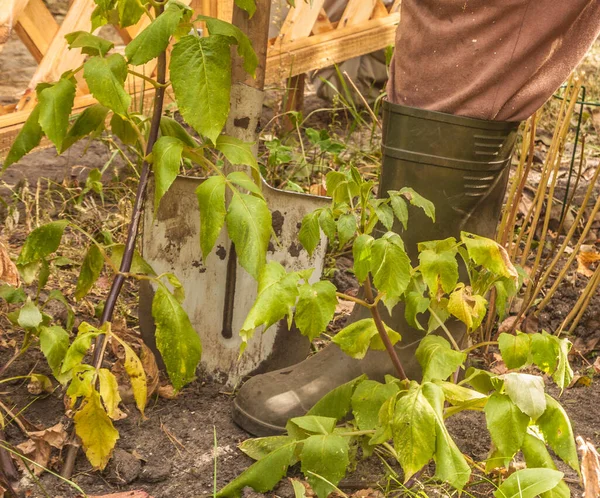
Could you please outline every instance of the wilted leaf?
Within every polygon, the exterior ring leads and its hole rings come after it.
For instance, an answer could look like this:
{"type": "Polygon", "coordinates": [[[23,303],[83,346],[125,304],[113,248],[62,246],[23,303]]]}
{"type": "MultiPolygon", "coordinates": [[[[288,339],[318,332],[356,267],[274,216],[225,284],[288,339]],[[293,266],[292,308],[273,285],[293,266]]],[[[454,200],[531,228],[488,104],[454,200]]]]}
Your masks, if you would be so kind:
{"type": "Polygon", "coordinates": [[[600,261],[600,253],[594,251],[592,247],[589,246],[582,246],[580,251],[577,256],[577,272],[589,278],[593,276],[594,271],[591,267],[599,261],[600,261]]]}
{"type": "Polygon", "coordinates": [[[111,421],[103,407],[100,400],[100,395],[97,391],[93,390],[89,396],[85,399],[83,407],[74,415],[75,429],[76,433],[81,440],[86,455],[93,467],[101,469],[105,468],[111,455],[116,442],[119,438],[119,433],[114,427],[111,421]]]}
{"type": "Polygon", "coordinates": [[[14,287],[20,287],[20,276],[15,264],[12,261],[4,244],[0,243],[0,280],[14,287]]]}
{"type": "Polygon", "coordinates": [[[582,482],[584,490],[583,498],[597,498],[600,494],[600,455],[593,444],[589,441],[584,440],[582,436],[577,436],[576,440],[578,445],[578,449],[581,457],[581,470],[582,482]]]}

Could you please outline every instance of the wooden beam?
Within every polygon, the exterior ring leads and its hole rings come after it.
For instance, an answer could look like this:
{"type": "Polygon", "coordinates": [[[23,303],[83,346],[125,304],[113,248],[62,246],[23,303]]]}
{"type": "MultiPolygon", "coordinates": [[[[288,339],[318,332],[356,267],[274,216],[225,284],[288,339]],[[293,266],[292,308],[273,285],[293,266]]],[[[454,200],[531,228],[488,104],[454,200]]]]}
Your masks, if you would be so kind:
{"type": "Polygon", "coordinates": [[[392,13],[400,12],[402,1],[403,0],[395,0],[391,7],[389,12],[392,13]]]}
{"type": "Polygon", "coordinates": [[[377,0],[371,18],[378,18],[385,17],[389,14],[387,9],[385,5],[382,0],[377,0]]]}
{"type": "Polygon", "coordinates": [[[376,4],[376,0],[349,0],[347,5],[338,24],[337,29],[342,29],[352,25],[356,25],[361,23],[370,19],[373,13],[374,8],[376,4]]]}
{"type": "MultiPolygon", "coordinates": [[[[35,87],[42,82],[50,82],[58,80],[65,71],[75,68],[82,64],[86,56],[78,49],[69,51],[65,35],[75,31],[91,31],[91,15],[96,6],[93,0],[75,0],[50,45],[47,52],[42,59],[27,88],[24,95],[19,104],[19,109],[31,109],[35,104],[35,87]]],[[[82,90],[86,91],[85,85],[82,90]]]]}
{"type": "Polygon", "coordinates": [[[0,53],[4,45],[7,41],[18,18],[27,5],[28,0],[0,0],[0,53]]]}
{"type": "Polygon", "coordinates": [[[330,66],[358,56],[378,50],[394,44],[396,30],[399,22],[399,14],[392,14],[384,18],[370,20],[357,25],[314,36],[284,45],[276,44],[269,49],[267,61],[267,77],[266,84],[278,83],[289,77],[330,66]]]}
{"type": "Polygon", "coordinates": [[[48,50],[59,29],[59,25],[44,4],[43,0],[29,0],[28,4],[19,17],[14,30],[36,60],[39,63],[48,50]]]}
{"type": "Polygon", "coordinates": [[[325,10],[326,9],[321,9],[318,16],[316,21],[312,29],[312,34],[314,35],[321,34],[334,29],[334,27],[329,18],[325,10]]]}
{"type": "Polygon", "coordinates": [[[311,2],[306,2],[302,1],[296,2],[296,7],[291,8],[281,28],[277,43],[285,44],[309,36],[324,4],[325,0],[314,0],[311,2]]]}

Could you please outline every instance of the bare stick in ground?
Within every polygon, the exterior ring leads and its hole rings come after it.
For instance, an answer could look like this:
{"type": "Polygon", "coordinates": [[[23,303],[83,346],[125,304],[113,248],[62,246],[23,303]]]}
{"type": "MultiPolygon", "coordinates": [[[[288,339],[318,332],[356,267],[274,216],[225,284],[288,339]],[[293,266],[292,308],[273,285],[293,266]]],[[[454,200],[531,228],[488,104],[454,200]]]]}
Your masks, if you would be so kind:
{"type": "MultiPolygon", "coordinates": [[[[119,269],[120,273],[115,276],[107,298],[101,319],[101,324],[111,321],[117,301],[125,280],[125,274],[130,271],[133,258],[146,195],[146,191],[150,174],[150,164],[144,160],[141,172],[123,256],[119,269]]],[[[158,136],[164,101],[166,74],[166,52],[162,52],[158,57],[157,74],[157,80],[158,84],[155,95],[153,112],[150,130],[146,148],[146,155],[151,153],[158,136]]],[[[62,476],[68,479],[72,474],[79,445],[71,444],[68,449],[62,476]]],[[[104,336],[98,336],[95,344],[93,364],[98,367],[103,359],[103,350],[104,336]]],[[[163,7],[156,8],[157,16],[161,14],[163,7]]]]}

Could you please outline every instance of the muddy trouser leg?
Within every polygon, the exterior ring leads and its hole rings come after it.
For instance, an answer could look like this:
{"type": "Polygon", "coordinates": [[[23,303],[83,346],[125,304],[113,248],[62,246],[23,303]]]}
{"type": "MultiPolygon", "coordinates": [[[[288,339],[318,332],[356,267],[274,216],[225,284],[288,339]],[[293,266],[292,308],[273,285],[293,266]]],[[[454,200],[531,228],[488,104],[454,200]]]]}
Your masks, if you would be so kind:
{"type": "MultiPolygon", "coordinates": [[[[505,190],[511,154],[519,121],[526,118],[545,102],[577,64],[596,37],[600,27],[600,2],[596,0],[493,0],[404,0],[384,115],[383,160],[379,195],[408,186],[432,200],[436,206],[437,223],[433,224],[416,209],[409,218],[408,229],[400,233],[414,263],[418,241],[458,237],[462,229],[493,238],[505,190]]],[[[293,367],[256,376],[243,385],[234,403],[234,420],[247,431],[257,435],[281,433],[288,418],[302,415],[329,391],[363,373],[380,381],[386,373],[395,374],[386,352],[370,351],[362,361],[347,357],[336,345],[329,345],[324,350],[293,367]]],[[[422,333],[407,326],[400,304],[384,320],[404,336],[397,349],[409,378],[420,378],[420,369],[413,355],[422,333]]],[[[458,341],[464,336],[464,328],[456,321],[449,325],[458,341]]],[[[351,318],[361,319],[366,311],[361,307],[351,318]]]]}

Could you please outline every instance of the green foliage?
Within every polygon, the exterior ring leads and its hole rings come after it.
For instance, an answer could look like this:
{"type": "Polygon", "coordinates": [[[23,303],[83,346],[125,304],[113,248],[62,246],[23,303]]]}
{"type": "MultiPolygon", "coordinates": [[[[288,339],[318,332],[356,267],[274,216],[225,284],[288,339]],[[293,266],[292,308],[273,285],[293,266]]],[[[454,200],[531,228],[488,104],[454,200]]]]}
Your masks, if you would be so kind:
{"type": "Polygon", "coordinates": [[[458,370],[464,363],[466,359],[466,354],[459,351],[453,350],[449,342],[442,337],[432,335],[428,335],[421,340],[416,352],[416,356],[423,370],[423,381],[445,380],[458,370]]]}
{"type": "Polygon", "coordinates": [[[93,96],[97,99],[99,103],[110,109],[114,112],[121,115],[126,115],[131,103],[131,98],[124,88],[124,83],[127,76],[127,63],[123,56],[119,54],[113,54],[105,58],[98,56],[92,57],[87,60],[84,65],[84,77],[93,96]]]}
{"type": "MultiPolygon", "coordinates": [[[[352,323],[344,328],[333,337],[332,341],[336,344],[348,355],[356,359],[363,359],[370,348],[377,349],[384,349],[380,346],[381,342],[375,321],[371,318],[366,318],[352,323]]],[[[393,345],[401,339],[400,334],[385,326],[393,345]]]]}
{"type": "Polygon", "coordinates": [[[69,49],[81,48],[81,52],[84,54],[93,56],[97,55],[104,57],[107,53],[110,50],[114,47],[114,43],[88,32],[82,31],[78,31],[64,35],[69,45],[69,49]]]}
{"type": "Polygon", "coordinates": [[[510,475],[494,493],[495,498],[533,498],[554,488],[560,483],[563,477],[563,473],[552,469],[533,468],[535,469],[522,469],[510,475]]]}
{"type": "Polygon", "coordinates": [[[43,131],[39,123],[40,108],[38,104],[32,111],[24,124],[12,145],[4,162],[3,169],[4,169],[15,163],[32,150],[39,145],[43,136],[43,131]]]}
{"type": "Polygon", "coordinates": [[[89,247],[87,252],[83,260],[74,295],[76,299],[80,300],[88,293],[99,276],[104,266],[104,256],[96,244],[92,243],[89,247]]]}
{"type": "Polygon", "coordinates": [[[74,80],[63,78],[56,83],[43,89],[38,96],[39,104],[39,123],[43,131],[46,135],[54,144],[58,150],[62,149],[63,140],[66,136],[69,123],[69,118],[75,97],[76,89],[74,80]]]}
{"type": "Polygon", "coordinates": [[[48,223],[33,230],[28,236],[23,246],[16,263],[23,266],[33,263],[37,263],[56,251],[59,246],[65,229],[68,224],[67,220],[61,220],[48,223]]]}
{"type": "Polygon", "coordinates": [[[196,191],[198,199],[201,223],[200,240],[200,245],[203,257],[205,261],[212,250],[221,231],[224,225],[227,212],[225,200],[226,179],[222,176],[214,176],[209,178],[199,185],[196,191]]]}
{"type": "Polygon", "coordinates": [[[318,337],[326,328],[333,318],[337,304],[336,289],[332,283],[327,281],[320,281],[313,284],[307,283],[299,287],[298,292],[299,299],[296,307],[295,318],[295,323],[302,334],[308,337],[311,341],[318,337]]]}
{"type": "Polygon", "coordinates": [[[178,391],[195,378],[196,374],[196,368],[200,359],[202,348],[199,337],[192,326],[189,318],[174,295],[169,292],[163,285],[159,285],[155,292],[152,304],[152,313],[156,326],[155,334],[157,347],[165,364],[169,378],[175,390],[178,391]]]}
{"type": "Polygon", "coordinates": [[[184,144],[177,138],[168,136],[164,136],[158,139],[153,149],[153,166],[155,182],[154,208],[155,214],[158,210],[160,201],[173,183],[179,172],[184,144]]]}

